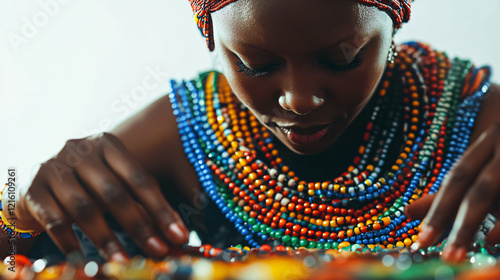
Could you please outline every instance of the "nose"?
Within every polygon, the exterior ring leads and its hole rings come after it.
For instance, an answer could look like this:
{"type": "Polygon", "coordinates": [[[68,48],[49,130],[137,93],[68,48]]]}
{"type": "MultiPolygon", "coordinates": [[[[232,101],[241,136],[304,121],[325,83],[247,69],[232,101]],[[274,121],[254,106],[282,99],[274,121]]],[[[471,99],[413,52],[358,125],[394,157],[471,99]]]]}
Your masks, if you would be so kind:
{"type": "Polygon", "coordinates": [[[286,78],[286,82],[283,86],[282,92],[278,99],[279,105],[285,110],[293,112],[298,115],[306,115],[320,107],[325,103],[325,96],[321,89],[319,81],[314,77],[313,73],[305,73],[290,73],[289,77],[286,78]]]}
{"type": "Polygon", "coordinates": [[[279,103],[282,108],[288,111],[291,111],[298,115],[306,115],[313,111],[320,106],[325,102],[324,98],[317,97],[316,95],[311,95],[304,98],[299,98],[291,92],[286,92],[278,98],[279,103]]]}

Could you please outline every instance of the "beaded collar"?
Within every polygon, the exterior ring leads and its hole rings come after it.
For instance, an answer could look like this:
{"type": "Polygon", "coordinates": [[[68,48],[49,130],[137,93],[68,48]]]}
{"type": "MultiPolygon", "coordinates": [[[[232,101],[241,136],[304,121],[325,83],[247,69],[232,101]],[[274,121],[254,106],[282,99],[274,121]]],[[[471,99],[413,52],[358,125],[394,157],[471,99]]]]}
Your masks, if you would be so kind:
{"type": "Polygon", "coordinates": [[[249,246],[256,247],[270,241],[297,248],[339,249],[366,246],[371,249],[378,248],[409,247],[417,238],[421,220],[409,220],[403,213],[405,207],[423,195],[437,191],[445,175],[466,149],[483,96],[489,86],[490,71],[488,67],[476,69],[470,61],[457,59],[450,61],[444,53],[434,51],[428,46],[414,42],[400,45],[395,63],[389,63],[372,101],[371,113],[359,146],[355,147],[357,154],[343,173],[325,182],[307,182],[298,177],[280,157],[273,141],[278,141],[233,95],[223,75],[215,72],[202,73],[196,80],[179,83],[172,81],[170,99],[186,155],[196,171],[203,188],[227,218],[244,237],[249,246]],[[388,162],[388,153],[395,148],[400,152],[394,162],[388,162]],[[398,133],[403,133],[402,142],[394,142],[398,133]]]}

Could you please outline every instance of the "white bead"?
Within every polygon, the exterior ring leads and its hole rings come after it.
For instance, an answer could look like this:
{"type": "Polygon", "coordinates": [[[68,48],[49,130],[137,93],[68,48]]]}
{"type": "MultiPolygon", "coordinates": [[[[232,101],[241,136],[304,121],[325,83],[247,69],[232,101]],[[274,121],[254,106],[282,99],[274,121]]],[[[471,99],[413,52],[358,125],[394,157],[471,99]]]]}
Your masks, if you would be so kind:
{"type": "Polygon", "coordinates": [[[269,175],[273,178],[275,178],[278,173],[279,172],[275,169],[271,168],[270,170],[269,168],[269,175]]]}
{"type": "Polygon", "coordinates": [[[278,202],[283,198],[283,195],[280,193],[276,193],[275,197],[275,201],[279,201],[278,202]]]}
{"type": "Polygon", "coordinates": [[[284,174],[280,174],[278,177],[278,181],[280,182],[284,182],[285,176],[284,174]]]}
{"type": "Polygon", "coordinates": [[[290,200],[287,198],[283,198],[281,201],[281,205],[283,206],[287,206],[290,200]]]}

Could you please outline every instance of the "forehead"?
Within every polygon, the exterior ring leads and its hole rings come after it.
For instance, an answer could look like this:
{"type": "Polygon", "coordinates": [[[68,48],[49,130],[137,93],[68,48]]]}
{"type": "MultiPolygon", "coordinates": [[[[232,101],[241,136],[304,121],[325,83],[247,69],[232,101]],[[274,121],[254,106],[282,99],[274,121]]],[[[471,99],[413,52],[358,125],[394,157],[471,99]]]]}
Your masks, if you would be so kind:
{"type": "MultiPolygon", "coordinates": [[[[333,42],[340,42],[347,38],[368,36],[373,29],[379,27],[384,18],[383,13],[374,8],[359,4],[357,0],[239,0],[218,11],[213,14],[214,30],[215,36],[228,44],[249,44],[259,46],[268,50],[296,50],[319,48],[329,45],[333,42]]],[[[390,19],[388,15],[385,15],[385,20],[390,19]]]]}

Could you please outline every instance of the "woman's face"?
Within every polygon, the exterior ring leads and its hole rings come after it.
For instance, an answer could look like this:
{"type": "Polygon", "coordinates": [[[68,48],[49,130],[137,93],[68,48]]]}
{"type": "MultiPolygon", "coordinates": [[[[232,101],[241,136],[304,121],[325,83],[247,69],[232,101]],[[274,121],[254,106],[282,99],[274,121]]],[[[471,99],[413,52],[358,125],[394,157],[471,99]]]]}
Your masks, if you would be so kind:
{"type": "Polygon", "coordinates": [[[215,47],[221,61],[223,72],[236,96],[252,111],[257,118],[289,148],[298,154],[311,154],[320,152],[328,148],[359,113],[372,96],[383,73],[392,41],[393,23],[387,14],[373,7],[364,6],[353,0],[240,0],[212,14],[215,34],[215,47]]]}

